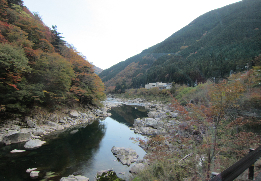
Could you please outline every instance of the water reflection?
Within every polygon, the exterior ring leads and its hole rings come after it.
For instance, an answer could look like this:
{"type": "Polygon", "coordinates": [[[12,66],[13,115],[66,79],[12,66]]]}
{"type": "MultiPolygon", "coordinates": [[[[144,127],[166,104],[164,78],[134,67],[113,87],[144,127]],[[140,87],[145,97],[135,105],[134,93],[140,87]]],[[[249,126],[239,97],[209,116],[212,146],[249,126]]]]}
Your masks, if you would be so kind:
{"type": "Polygon", "coordinates": [[[139,146],[129,139],[131,137],[144,139],[144,137],[135,133],[126,125],[132,125],[134,118],[147,116],[147,111],[140,107],[130,106],[125,106],[112,109],[112,116],[102,121],[96,121],[92,124],[86,127],[78,128],[79,131],[74,134],[69,134],[73,129],[68,130],[59,134],[51,135],[44,138],[48,143],[39,148],[21,153],[11,154],[10,151],[14,149],[24,149],[23,147],[24,143],[8,145],[0,148],[0,181],[27,181],[32,180],[25,169],[37,167],[40,172],[40,176],[37,180],[49,180],[44,178],[48,172],[54,172],[57,176],[52,178],[51,180],[60,180],[61,177],[68,176],[72,174],[77,175],[82,175],[88,177],[92,181],[97,172],[101,170],[113,169],[117,174],[123,178],[128,176],[129,167],[120,163],[111,152],[112,146],[131,148],[137,151],[137,152],[142,160],[145,153],[139,146]],[[120,172],[125,172],[125,175],[119,175],[120,172]]]}
{"type": "MultiPolygon", "coordinates": [[[[97,121],[85,128],[80,128],[78,132],[74,134],[69,133],[71,130],[65,132],[58,135],[57,139],[47,139],[47,144],[37,149],[28,151],[24,153],[20,153],[14,154],[8,153],[13,149],[23,149],[24,142],[23,144],[15,144],[8,146],[2,147],[0,150],[1,154],[0,159],[1,159],[0,166],[0,181],[10,181],[31,180],[28,173],[25,173],[26,169],[34,167],[40,169],[41,178],[45,176],[46,172],[50,171],[54,172],[60,176],[67,176],[74,173],[78,172],[79,168],[84,163],[87,168],[92,167],[93,161],[93,156],[99,149],[101,141],[105,134],[105,126],[98,121],[97,121]]],[[[59,180],[58,176],[55,180],[59,180]]]]}
{"type": "Polygon", "coordinates": [[[134,123],[134,119],[138,118],[147,117],[148,112],[145,108],[141,106],[129,105],[124,105],[117,107],[113,107],[110,112],[112,113],[111,119],[112,118],[128,126],[132,126],[134,123]]]}

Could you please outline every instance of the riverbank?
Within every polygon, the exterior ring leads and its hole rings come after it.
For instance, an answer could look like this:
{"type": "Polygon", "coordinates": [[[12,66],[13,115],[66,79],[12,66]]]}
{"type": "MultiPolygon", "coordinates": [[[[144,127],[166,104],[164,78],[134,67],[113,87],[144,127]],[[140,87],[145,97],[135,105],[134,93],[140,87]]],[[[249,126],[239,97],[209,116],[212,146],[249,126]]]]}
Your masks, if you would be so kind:
{"type": "MultiPolygon", "coordinates": [[[[69,129],[70,134],[75,134],[77,130],[75,127],[84,125],[85,126],[91,124],[95,120],[100,117],[106,117],[110,115],[108,112],[111,108],[123,105],[124,104],[133,105],[133,110],[137,105],[137,110],[139,109],[138,106],[143,106],[150,110],[149,115],[157,115],[160,117],[167,114],[172,115],[174,112],[170,110],[169,105],[167,105],[157,102],[147,102],[142,99],[127,100],[121,99],[116,99],[108,98],[108,100],[104,102],[104,108],[83,112],[72,110],[64,111],[62,117],[60,113],[55,114],[45,115],[45,117],[41,117],[38,115],[27,117],[23,120],[12,120],[6,125],[10,126],[0,128],[9,134],[4,135],[2,140],[2,144],[11,144],[17,142],[26,142],[27,139],[34,140],[39,139],[46,140],[46,135],[50,135],[65,131],[69,129]],[[11,125],[12,122],[16,122],[16,124],[11,125]],[[167,109],[169,109],[167,113],[166,112],[167,109]]],[[[143,168],[144,160],[139,159],[136,163],[132,164],[130,168],[125,173],[131,170],[132,174],[143,168]]],[[[120,144],[116,144],[111,146],[124,146],[124,144],[120,144]]],[[[129,136],[127,139],[134,136],[129,136]]],[[[69,172],[70,174],[75,173],[73,172],[69,172]]],[[[117,171],[118,174],[122,172],[117,171]]],[[[134,127],[130,129],[136,129],[134,127]]],[[[104,169],[110,169],[107,167],[104,169]]],[[[139,155],[142,157],[144,155],[139,155]]],[[[110,154],[113,156],[113,153],[110,154]]],[[[129,129],[129,127],[125,129],[129,129]]],[[[139,119],[142,120],[143,118],[139,119]]],[[[134,149],[137,150],[138,148],[134,149]]]]}
{"type": "Polygon", "coordinates": [[[40,138],[56,131],[63,131],[69,128],[82,124],[90,124],[97,119],[109,116],[111,115],[107,111],[106,107],[102,108],[89,110],[85,112],[82,112],[74,110],[65,110],[62,112],[56,113],[36,114],[28,116],[23,119],[18,118],[14,120],[6,120],[4,124],[0,125],[0,144],[8,145],[14,143],[26,142],[32,139],[42,139],[40,138]]]}

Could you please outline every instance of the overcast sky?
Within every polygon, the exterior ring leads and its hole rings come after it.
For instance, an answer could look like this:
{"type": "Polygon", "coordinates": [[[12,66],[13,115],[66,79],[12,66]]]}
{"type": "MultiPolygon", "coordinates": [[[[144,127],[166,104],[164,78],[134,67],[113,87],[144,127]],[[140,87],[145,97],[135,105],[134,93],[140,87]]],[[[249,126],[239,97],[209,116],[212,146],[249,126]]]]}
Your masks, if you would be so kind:
{"type": "Polygon", "coordinates": [[[106,69],[121,61],[123,61],[160,42],[182,28],[201,15],[207,12],[239,1],[240,0],[23,0],[25,6],[27,6],[31,12],[38,12],[45,24],[49,27],[53,25],[57,25],[57,29],[68,43],[74,45],[79,52],[86,56],[88,61],[101,68],[106,69]]]}

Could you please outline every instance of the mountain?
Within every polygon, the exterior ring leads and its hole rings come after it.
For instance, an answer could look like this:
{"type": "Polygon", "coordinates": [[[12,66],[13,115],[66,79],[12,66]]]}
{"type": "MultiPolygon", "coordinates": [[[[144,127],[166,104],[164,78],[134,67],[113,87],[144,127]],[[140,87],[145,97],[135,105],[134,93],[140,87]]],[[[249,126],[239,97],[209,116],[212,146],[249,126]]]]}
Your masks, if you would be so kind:
{"type": "Polygon", "coordinates": [[[97,75],[101,73],[101,72],[104,70],[100,68],[95,66],[96,65],[93,65],[94,73],[98,74],[97,75]]]}
{"type": "Polygon", "coordinates": [[[143,87],[146,83],[159,81],[166,82],[174,82],[184,84],[192,85],[196,82],[203,82],[212,77],[223,78],[234,72],[238,72],[244,70],[247,65],[252,66],[253,57],[258,56],[261,52],[261,0],[244,0],[209,12],[202,15],[180,30],[173,34],[168,38],[161,42],[124,61],[121,62],[103,71],[99,75],[102,80],[108,88],[112,88],[118,84],[126,84],[128,88],[136,88],[143,87]]]}
{"type": "Polygon", "coordinates": [[[99,105],[101,100],[105,99],[104,86],[100,78],[94,73],[93,66],[88,62],[84,56],[77,52],[76,48],[64,41],[56,26],[50,28],[46,26],[37,13],[31,13],[23,4],[23,0],[0,0],[0,93],[0,117],[15,114],[26,114],[35,109],[44,108],[52,111],[63,107],[88,106],[95,106],[99,105]]]}

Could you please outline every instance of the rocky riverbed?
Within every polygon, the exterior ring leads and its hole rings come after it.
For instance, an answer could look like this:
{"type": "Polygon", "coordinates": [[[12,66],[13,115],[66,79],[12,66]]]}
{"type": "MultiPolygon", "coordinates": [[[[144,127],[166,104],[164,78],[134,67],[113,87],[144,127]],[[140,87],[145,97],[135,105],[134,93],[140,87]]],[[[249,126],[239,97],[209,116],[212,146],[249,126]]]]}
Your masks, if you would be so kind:
{"type": "MultiPolygon", "coordinates": [[[[56,131],[62,131],[75,126],[82,124],[88,125],[98,118],[110,116],[110,113],[107,113],[107,107],[103,107],[105,108],[89,110],[88,112],[80,112],[75,110],[71,110],[66,112],[61,115],[55,113],[47,115],[43,118],[38,115],[28,116],[23,119],[18,118],[14,120],[9,120],[4,124],[0,125],[0,144],[8,145],[14,143],[25,142],[30,140],[39,139],[44,136],[56,131]]],[[[32,149],[34,147],[31,145],[32,149]]]]}
{"type": "MultiPolygon", "coordinates": [[[[187,127],[189,126],[177,120],[178,113],[172,109],[170,104],[166,104],[154,101],[148,102],[140,98],[131,100],[115,98],[108,98],[107,101],[103,102],[104,106],[103,108],[90,110],[86,112],[81,112],[74,110],[66,111],[62,117],[57,114],[51,114],[43,119],[37,116],[25,117],[24,120],[19,119],[11,120],[7,123],[1,126],[0,131],[0,143],[8,145],[9,144],[21,142],[25,142],[25,149],[33,149],[38,147],[45,142],[40,140],[43,136],[56,131],[62,131],[82,124],[86,125],[90,124],[98,118],[110,116],[109,110],[113,107],[124,105],[122,104],[131,105],[144,106],[148,111],[149,109],[148,117],[135,119],[132,129],[137,133],[150,136],[153,135],[161,135],[165,136],[181,134],[191,134],[191,132],[188,133],[179,127],[187,127]]],[[[133,160],[128,160],[127,166],[131,164],[130,171],[132,173],[136,173],[148,164],[148,160],[138,160],[136,156],[133,160]],[[134,165],[130,163],[135,162],[134,165]]],[[[149,154],[150,150],[149,145],[139,145],[149,154]]],[[[167,141],[165,144],[171,148],[171,144],[167,141]]],[[[75,134],[78,130],[73,130],[70,134],[75,134]]],[[[116,155],[116,151],[111,153],[116,155]]],[[[128,157],[128,155],[124,156],[119,157],[128,157]]],[[[13,152],[19,151],[18,149],[13,152]]]]}

